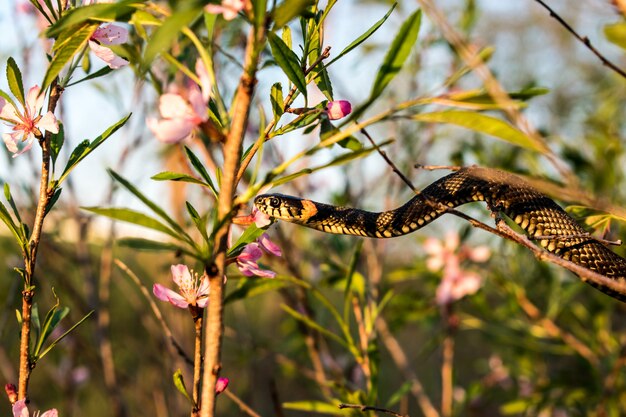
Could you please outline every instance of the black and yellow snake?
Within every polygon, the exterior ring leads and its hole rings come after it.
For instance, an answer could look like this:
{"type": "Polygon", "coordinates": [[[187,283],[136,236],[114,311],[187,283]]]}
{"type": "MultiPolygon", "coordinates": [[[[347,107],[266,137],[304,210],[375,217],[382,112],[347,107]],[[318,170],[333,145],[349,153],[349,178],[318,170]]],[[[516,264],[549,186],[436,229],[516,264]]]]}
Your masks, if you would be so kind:
{"type": "MultiPolygon", "coordinates": [[[[493,212],[504,213],[533,238],[539,237],[541,246],[560,257],[619,282],[626,282],[626,260],[613,252],[592,236],[551,199],[539,192],[515,175],[499,170],[476,167],[463,168],[432,183],[404,205],[393,210],[378,213],[352,208],[334,206],[280,194],[259,195],[255,200],[256,208],[274,218],[298,224],[329,233],[353,235],[377,238],[389,238],[408,234],[426,225],[446,212],[446,207],[452,208],[474,201],[485,201],[493,212]]],[[[626,302],[626,296],[598,284],[592,284],[605,293],[626,302]]]]}

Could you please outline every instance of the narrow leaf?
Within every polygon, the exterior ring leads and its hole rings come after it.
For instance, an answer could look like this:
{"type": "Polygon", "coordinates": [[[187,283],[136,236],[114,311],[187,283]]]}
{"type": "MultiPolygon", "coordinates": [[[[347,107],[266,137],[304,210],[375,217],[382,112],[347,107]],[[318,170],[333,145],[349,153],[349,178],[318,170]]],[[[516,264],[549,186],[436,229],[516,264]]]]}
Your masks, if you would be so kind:
{"type": "Polygon", "coordinates": [[[150,178],[156,181],[171,181],[184,182],[196,184],[211,188],[208,184],[198,179],[187,174],[167,171],[155,175],[150,178]]]}
{"type": "Polygon", "coordinates": [[[326,64],[327,67],[351,51],[362,43],[370,37],[387,19],[395,8],[398,3],[394,3],[387,13],[371,27],[347,46],[336,56],[332,60],[326,64]]]}
{"type": "Polygon", "coordinates": [[[274,83],[271,88],[270,99],[272,107],[274,118],[277,119],[284,113],[284,100],[283,96],[282,87],[280,83],[274,83]]]}
{"type": "Polygon", "coordinates": [[[181,246],[172,243],[140,238],[124,238],[116,240],[119,245],[139,250],[158,251],[165,251],[178,252],[189,255],[189,256],[196,257],[196,255],[190,252],[181,246]]]}
{"type": "Polygon", "coordinates": [[[59,128],[59,132],[55,134],[51,134],[50,150],[53,166],[55,165],[57,158],[61,150],[64,143],[64,124],[60,121],[58,122],[59,128]]]}
{"type": "Polygon", "coordinates": [[[306,316],[298,312],[283,304],[281,304],[282,309],[294,318],[312,329],[317,331],[335,341],[344,347],[349,348],[347,343],[340,337],[321,325],[312,320],[306,316]]]}
{"type": "Polygon", "coordinates": [[[181,369],[177,369],[173,375],[173,380],[174,384],[177,389],[185,398],[191,402],[192,402],[192,400],[189,395],[187,391],[181,369]]]}
{"type": "Polygon", "coordinates": [[[609,41],[623,49],[626,49],[626,23],[622,22],[604,26],[604,33],[606,37],[609,41]]]}
{"type": "Polygon", "coordinates": [[[80,207],[83,209],[99,215],[105,216],[115,220],[122,221],[140,226],[164,233],[175,238],[180,239],[180,236],[174,231],[156,219],[135,210],[124,208],[113,208],[91,207],[80,207]]]}
{"type": "Polygon", "coordinates": [[[70,34],[67,38],[59,39],[55,45],[53,58],[48,67],[42,83],[42,91],[48,88],[54,79],[58,76],[61,71],[73,58],[81,49],[85,47],[91,36],[98,26],[98,23],[94,23],[86,22],[70,34]]]}
{"type": "Polygon", "coordinates": [[[201,16],[202,8],[193,2],[189,2],[192,6],[176,12],[169,16],[157,30],[153,34],[149,39],[148,43],[145,49],[143,64],[147,69],[157,55],[163,51],[167,50],[178,36],[181,31],[199,17],[201,16]]]}
{"type": "Polygon", "coordinates": [[[109,4],[102,3],[78,7],[63,13],[63,17],[49,27],[44,37],[51,38],[55,38],[68,29],[67,32],[72,32],[75,27],[88,21],[108,22],[117,21],[127,21],[138,5],[142,5],[143,2],[138,0],[122,0],[109,4]]]}
{"type": "Polygon", "coordinates": [[[291,1],[286,1],[281,4],[275,9],[273,13],[274,23],[274,27],[280,28],[284,26],[289,23],[292,19],[303,14],[309,6],[315,4],[315,0],[289,0],[291,1]]]}
{"type": "Polygon", "coordinates": [[[214,195],[217,196],[218,192],[209,174],[204,166],[198,157],[185,145],[185,152],[189,160],[196,171],[204,180],[211,189],[214,195]]]}
{"type": "Polygon", "coordinates": [[[226,296],[224,302],[226,304],[240,300],[247,299],[272,291],[285,287],[290,284],[288,282],[276,279],[242,279],[240,286],[226,296]]]}
{"type": "Polygon", "coordinates": [[[21,72],[14,59],[11,56],[7,61],[6,75],[10,90],[13,94],[19,101],[23,105],[25,104],[25,100],[22,76],[21,72]]]}
{"type": "Polygon", "coordinates": [[[426,122],[443,123],[448,123],[467,128],[477,132],[487,134],[521,147],[543,153],[546,152],[545,148],[531,139],[531,138],[519,130],[505,122],[499,119],[479,113],[466,111],[445,111],[441,112],[437,112],[417,114],[412,117],[415,120],[426,122]]]}
{"type": "Polygon", "coordinates": [[[342,414],[337,404],[336,405],[320,401],[314,401],[309,401],[286,402],[282,404],[283,408],[287,409],[311,412],[322,414],[336,415],[340,415],[342,414]]]}
{"type": "Polygon", "coordinates": [[[391,45],[378,72],[371,91],[370,98],[377,98],[393,78],[397,75],[411,51],[417,39],[418,34],[421,22],[421,9],[410,15],[402,25],[391,45]]]}
{"type": "Polygon", "coordinates": [[[277,63],[289,79],[306,98],[307,94],[306,89],[306,80],[297,55],[290,49],[287,46],[279,36],[272,32],[268,33],[268,39],[271,47],[273,56],[277,63]]]}
{"type": "Polygon", "coordinates": [[[79,326],[88,318],[94,313],[94,310],[92,310],[79,321],[75,324],[69,329],[60,336],[54,341],[44,350],[40,353],[37,359],[39,360],[43,357],[56,346],[59,342],[73,331],[79,326]]]}

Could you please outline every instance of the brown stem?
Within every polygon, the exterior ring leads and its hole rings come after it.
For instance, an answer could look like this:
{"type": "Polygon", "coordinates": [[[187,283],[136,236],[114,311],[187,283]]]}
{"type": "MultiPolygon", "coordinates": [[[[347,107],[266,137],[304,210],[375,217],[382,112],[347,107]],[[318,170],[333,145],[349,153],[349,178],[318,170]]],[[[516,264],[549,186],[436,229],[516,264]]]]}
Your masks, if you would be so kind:
{"type": "Polygon", "coordinates": [[[194,405],[191,413],[191,417],[198,417],[201,408],[200,397],[201,378],[202,366],[202,327],[203,323],[202,310],[194,306],[189,306],[189,310],[191,311],[194,321],[195,335],[194,368],[193,375],[193,382],[192,397],[194,405]]]}
{"type": "Polygon", "coordinates": [[[265,37],[265,27],[261,25],[256,28],[251,28],[247,41],[245,56],[246,60],[244,66],[245,70],[242,76],[233,102],[231,126],[224,145],[224,162],[217,216],[221,224],[215,235],[214,264],[206,266],[206,272],[210,282],[209,304],[207,310],[206,331],[204,335],[205,355],[205,365],[203,369],[201,404],[200,416],[205,417],[213,416],[215,408],[215,386],[221,367],[220,357],[223,331],[223,299],[224,285],[223,280],[226,264],[227,238],[229,229],[234,195],[237,183],[237,173],[239,169],[242,152],[242,145],[246,128],[256,80],[256,74],[259,56],[265,37]]]}
{"type": "MultiPolygon", "coordinates": [[[[53,190],[49,189],[50,159],[50,148],[51,132],[46,132],[45,136],[39,135],[39,139],[42,150],[42,161],[40,179],[40,192],[31,236],[28,243],[28,247],[24,249],[24,259],[25,263],[24,274],[24,284],[25,288],[22,294],[22,325],[20,339],[20,355],[18,393],[18,399],[26,399],[31,371],[35,366],[30,357],[30,334],[32,305],[34,294],[34,276],[37,253],[41,237],[43,224],[46,213],[46,208],[52,195],[53,190]]],[[[48,110],[54,113],[62,91],[56,80],[52,83],[49,97],[48,110]]]]}
{"type": "Polygon", "coordinates": [[[443,317],[445,321],[445,330],[446,334],[443,343],[443,357],[441,374],[442,386],[441,413],[443,417],[448,417],[452,416],[453,400],[453,368],[454,352],[456,323],[454,322],[457,320],[452,309],[452,305],[445,305],[443,317]]]}

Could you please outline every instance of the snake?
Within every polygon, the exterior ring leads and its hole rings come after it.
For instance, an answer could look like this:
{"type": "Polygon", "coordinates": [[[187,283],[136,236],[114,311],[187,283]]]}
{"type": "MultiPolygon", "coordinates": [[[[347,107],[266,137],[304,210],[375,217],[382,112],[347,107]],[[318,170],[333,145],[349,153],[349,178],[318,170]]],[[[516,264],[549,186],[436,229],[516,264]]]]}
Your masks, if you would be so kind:
{"type": "MultiPolygon", "coordinates": [[[[256,197],[253,203],[259,211],[273,218],[297,224],[328,233],[377,238],[393,238],[411,233],[425,226],[452,209],[467,203],[484,201],[492,212],[504,214],[521,228],[530,238],[538,241],[540,246],[559,257],[621,283],[626,283],[626,260],[611,250],[601,241],[594,237],[553,200],[537,190],[520,177],[506,171],[476,166],[462,168],[433,182],[403,205],[395,209],[381,212],[372,212],[356,208],[336,206],[281,194],[263,194],[256,197]]],[[[595,281],[586,282],[612,297],[626,303],[626,295],[595,281]]]]}

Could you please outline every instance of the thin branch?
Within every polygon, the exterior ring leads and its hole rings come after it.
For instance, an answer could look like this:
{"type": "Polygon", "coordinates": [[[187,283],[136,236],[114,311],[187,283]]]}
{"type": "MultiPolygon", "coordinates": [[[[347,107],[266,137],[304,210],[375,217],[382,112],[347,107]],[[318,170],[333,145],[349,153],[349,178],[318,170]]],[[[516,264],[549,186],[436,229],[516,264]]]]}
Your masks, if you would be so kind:
{"type": "Polygon", "coordinates": [[[115,259],[114,261],[117,267],[123,271],[135,284],[140,290],[142,294],[148,303],[157,321],[162,327],[164,336],[175,350],[178,355],[182,357],[187,364],[193,365],[193,361],[186,353],[181,345],[175,339],[169,327],[165,321],[161,313],[149,291],[133,271],[124,263],[120,259],[115,259]]]}
{"type": "Polygon", "coordinates": [[[257,413],[249,406],[229,389],[226,389],[223,393],[236,404],[238,405],[241,411],[251,417],[262,417],[257,413]]]}
{"type": "Polygon", "coordinates": [[[398,417],[410,417],[407,415],[403,415],[398,413],[391,410],[386,409],[373,406],[362,405],[356,404],[346,404],[342,403],[338,405],[338,409],[345,409],[347,408],[352,409],[356,409],[363,412],[369,411],[373,411],[380,412],[392,415],[398,417]]]}
{"type": "Polygon", "coordinates": [[[612,70],[624,78],[626,78],[626,72],[613,63],[594,47],[588,37],[581,35],[559,15],[542,0],[534,0],[545,8],[554,19],[560,24],[596,56],[602,63],[604,65],[612,70]]]}

